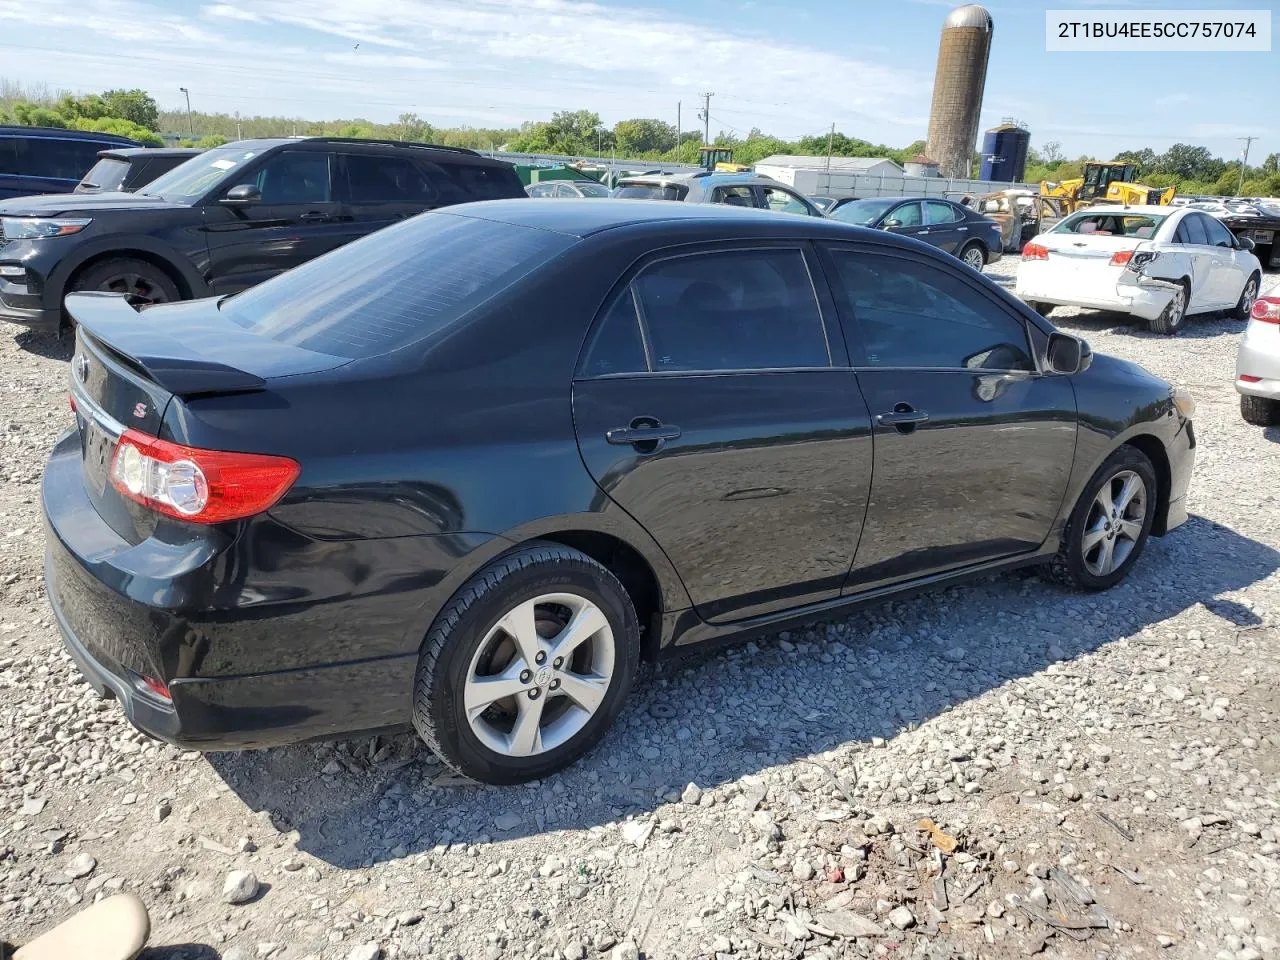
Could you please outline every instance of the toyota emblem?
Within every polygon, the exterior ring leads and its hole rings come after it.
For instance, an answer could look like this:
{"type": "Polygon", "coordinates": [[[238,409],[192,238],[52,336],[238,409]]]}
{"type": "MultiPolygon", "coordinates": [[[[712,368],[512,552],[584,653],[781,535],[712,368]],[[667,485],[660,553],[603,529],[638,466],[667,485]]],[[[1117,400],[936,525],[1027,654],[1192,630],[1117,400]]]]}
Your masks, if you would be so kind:
{"type": "Polygon", "coordinates": [[[90,365],[88,357],[83,354],[76,356],[75,367],[76,378],[82,383],[86,383],[90,365]]]}

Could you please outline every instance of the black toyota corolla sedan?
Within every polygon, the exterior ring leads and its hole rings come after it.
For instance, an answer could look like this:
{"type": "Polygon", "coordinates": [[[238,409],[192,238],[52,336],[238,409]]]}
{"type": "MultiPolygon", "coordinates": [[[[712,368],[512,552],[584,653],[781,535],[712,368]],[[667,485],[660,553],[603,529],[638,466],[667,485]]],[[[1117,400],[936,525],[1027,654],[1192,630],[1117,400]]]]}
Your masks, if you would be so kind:
{"type": "Polygon", "coordinates": [[[500,784],[540,777],[569,763],[596,742],[619,711],[641,660],[707,640],[769,631],[906,589],[1028,564],[1081,589],[1107,589],[1128,574],[1147,541],[1181,524],[1195,445],[1191,397],[1134,365],[1092,353],[980,274],[922,242],[839,223],[716,206],[615,200],[507,200],[449,208],[403,222],[235,296],[141,309],[111,294],[73,294],[66,306],[79,325],[70,376],[75,425],[54,448],[42,485],[48,526],[47,589],[69,651],[98,691],[117,697],[136,726],[166,741],[207,750],[269,745],[412,724],[449,765],[477,779],[500,784]]]}

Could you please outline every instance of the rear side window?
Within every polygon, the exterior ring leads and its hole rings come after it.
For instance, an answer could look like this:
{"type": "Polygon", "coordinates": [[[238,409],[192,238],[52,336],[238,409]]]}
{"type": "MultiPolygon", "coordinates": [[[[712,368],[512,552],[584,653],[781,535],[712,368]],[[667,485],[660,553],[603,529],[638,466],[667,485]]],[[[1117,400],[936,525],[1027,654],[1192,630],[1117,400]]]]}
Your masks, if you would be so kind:
{"type": "Polygon", "coordinates": [[[431,203],[438,199],[439,193],[415,164],[406,158],[369,155],[345,155],[343,159],[347,178],[349,200],[354,203],[380,203],[384,202],[431,203]]]}
{"type": "Polygon", "coordinates": [[[17,136],[0,138],[0,175],[6,174],[79,181],[98,160],[98,152],[110,145],[99,141],[89,141],[70,138],[17,136]]]}
{"type": "Polygon", "coordinates": [[[930,224],[944,224],[957,222],[965,218],[963,213],[951,204],[939,201],[926,201],[927,218],[930,224]]]}
{"type": "Polygon", "coordinates": [[[655,371],[734,370],[830,366],[830,357],[821,315],[803,255],[799,250],[758,249],[690,255],[658,262],[640,273],[634,283],[655,371]]]}
{"type": "Polygon", "coordinates": [[[751,187],[747,185],[727,186],[717,187],[713,194],[713,202],[727,205],[745,207],[755,207],[755,201],[751,187]]]}
{"type": "Polygon", "coordinates": [[[917,261],[837,250],[832,253],[839,283],[856,319],[868,366],[984,370],[1035,371],[1035,365],[1029,353],[1026,331],[1022,322],[970,288],[963,280],[946,270],[917,261]]]}
{"type": "Polygon", "coordinates": [[[634,303],[633,289],[626,287],[617,297],[601,319],[590,340],[580,371],[582,377],[595,377],[616,374],[646,372],[647,364],[639,322],[634,303]]]}
{"type": "Polygon", "coordinates": [[[384,354],[439,332],[575,243],[575,238],[547,231],[436,212],[420,216],[379,231],[223,301],[220,306],[225,315],[252,333],[280,342],[331,355],[357,359],[384,354]]]}
{"type": "Polygon", "coordinates": [[[649,184],[638,183],[621,185],[614,191],[614,197],[628,199],[673,200],[683,200],[687,192],[687,186],[676,184],[649,184]]]}

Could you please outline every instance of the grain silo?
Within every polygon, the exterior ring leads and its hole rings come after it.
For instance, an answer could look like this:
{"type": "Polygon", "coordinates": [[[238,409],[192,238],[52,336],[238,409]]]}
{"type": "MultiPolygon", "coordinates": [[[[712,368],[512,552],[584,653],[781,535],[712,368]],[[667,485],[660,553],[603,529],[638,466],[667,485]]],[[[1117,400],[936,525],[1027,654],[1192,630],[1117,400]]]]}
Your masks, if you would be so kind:
{"type": "Polygon", "coordinates": [[[988,11],[980,5],[970,4],[953,9],[946,19],[940,42],[928,132],[926,153],[938,162],[941,176],[966,178],[971,175],[972,156],[975,148],[993,30],[993,21],[988,11]]]}

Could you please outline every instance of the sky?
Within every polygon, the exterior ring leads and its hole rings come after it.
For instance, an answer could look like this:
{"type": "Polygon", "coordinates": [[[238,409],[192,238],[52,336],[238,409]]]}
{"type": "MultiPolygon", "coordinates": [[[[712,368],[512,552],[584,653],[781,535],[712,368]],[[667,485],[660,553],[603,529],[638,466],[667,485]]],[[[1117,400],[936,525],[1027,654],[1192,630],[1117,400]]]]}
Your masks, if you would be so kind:
{"type": "MultiPolygon", "coordinates": [[[[185,86],[196,110],[320,119],[361,117],[384,122],[411,111],[439,126],[510,126],[564,109],[593,109],[607,123],[643,115],[675,122],[680,101],[683,129],[696,128],[700,93],[711,90],[711,129],[746,133],[753,127],[789,139],[836,129],[872,141],[899,147],[925,137],[939,34],[951,0],[423,0],[0,0],[0,79],[84,92],[119,87],[145,87],[164,108],[181,108],[185,86]]],[[[981,121],[983,130],[1011,116],[1030,128],[1034,148],[1056,139],[1067,156],[1102,155],[1149,146],[1159,152],[1176,141],[1203,145],[1224,158],[1239,157],[1242,137],[1253,135],[1251,163],[1280,150],[1280,109],[1274,100],[1280,53],[1046,53],[1045,8],[1214,9],[1277,7],[1277,0],[1053,0],[1049,3],[991,0],[995,30],[981,121]]]]}

